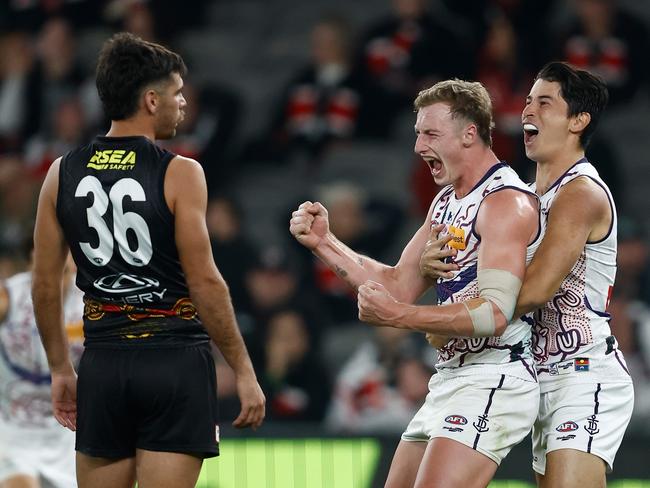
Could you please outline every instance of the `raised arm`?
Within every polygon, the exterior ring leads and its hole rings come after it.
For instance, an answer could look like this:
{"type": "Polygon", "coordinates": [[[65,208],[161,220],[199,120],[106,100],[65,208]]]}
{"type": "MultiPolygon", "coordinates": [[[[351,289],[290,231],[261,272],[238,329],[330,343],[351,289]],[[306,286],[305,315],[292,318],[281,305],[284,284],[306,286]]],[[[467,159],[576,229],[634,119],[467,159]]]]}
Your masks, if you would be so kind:
{"type": "Polygon", "coordinates": [[[165,179],[165,196],[171,210],[175,217],[175,237],[181,263],[187,282],[192,300],[196,307],[203,325],[236,375],[238,393],[241,403],[241,413],[232,424],[237,427],[251,426],[255,428],[262,424],[265,412],[265,398],[258,384],[252,364],[237,325],[228,288],[214,262],[205,219],[207,203],[207,188],[202,168],[196,161],[177,156],[170,164],[165,179]]]}
{"type": "Polygon", "coordinates": [[[429,286],[428,281],[422,277],[419,267],[420,259],[430,233],[430,212],[423,224],[404,249],[396,266],[389,266],[356,252],[340,241],[330,231],[327,211],[323,205],[306,201],[292,215],[290,222],[290,232],[302,244],[309,249],[355,290],[363,283],[369,280],[381,283],[397,298],[406,303],[412,303],[420,297],[429,286]]]}
{"type": "Polygon", "coordinates": [[[359,287],[359,307],[361,319],[377,325],[384,325],[458,337],[472,337],[497,336],[503,333],[513,314],[517,295],[525,272],[527,246],[534,238],[538,230],[538,214],[537,205],[530,196],[519,191],[506,189],[486,197],[477,216],[476,229],[481,238],[478,260],[478,275],[479,297],[463,302],[440,306],[417,306],[401,303],[375,283],[369,282],[359,287]]]}
{"type": "Polygon", "coordinates": [[[607,194],[597,183],[586,177],[579,177],[564,186],[559,190],[550,210],[545,235],[531,263],[526,270],[525,279],[518,299],[515,315],[517,317],[543,306],[554,296],[582,253],[587,242],[600,240],[607,235],[613,217],[607,194]]]}
{"type": "Polygon", "coordinates": [[[68,250],[56,213],[60,159],[57,159],[50,168],[43,184],[39,197],[34,236],[34,259],[32,289],[34,309],[37,325],[46,353],[52,377],[52,398],[54,415],[58,422],[72,430],[76,429],[76,375],[69,356],[69,351],[63,316],[62,293],[63,272],[68,250]]]}

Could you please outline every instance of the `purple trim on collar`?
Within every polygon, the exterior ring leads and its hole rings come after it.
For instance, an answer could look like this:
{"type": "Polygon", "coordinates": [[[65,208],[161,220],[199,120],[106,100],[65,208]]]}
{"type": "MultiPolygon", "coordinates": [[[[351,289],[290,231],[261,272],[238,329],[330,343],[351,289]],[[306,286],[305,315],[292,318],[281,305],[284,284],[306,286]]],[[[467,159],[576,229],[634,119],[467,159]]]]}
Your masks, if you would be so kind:
{"type": "Polygon", "coordinates": [[[559,185],[572,169],[579,164],[583,163],[587,163],[589,162],[586,157],[582,158],[576,162],[563,173],[548,189],[545,193],[545,194],[552,190],[555,186],[559,185]]]}

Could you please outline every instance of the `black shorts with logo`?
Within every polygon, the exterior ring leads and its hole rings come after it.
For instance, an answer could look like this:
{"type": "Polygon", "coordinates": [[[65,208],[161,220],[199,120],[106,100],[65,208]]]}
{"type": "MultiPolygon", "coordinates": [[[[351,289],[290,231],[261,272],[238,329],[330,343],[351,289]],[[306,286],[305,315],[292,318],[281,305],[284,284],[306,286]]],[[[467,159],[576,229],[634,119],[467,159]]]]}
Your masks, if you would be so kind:
{"type": "Polygon", "coordinates": [[[89,456],[119,459],[134,456],[136,448],[147,450],[185,453],[204,458],[218,456],[216,376],[214,363],[208,343],[196,346],[171,348],[86,349],[80,361],[78,378],[76,450],[89,456]]]}

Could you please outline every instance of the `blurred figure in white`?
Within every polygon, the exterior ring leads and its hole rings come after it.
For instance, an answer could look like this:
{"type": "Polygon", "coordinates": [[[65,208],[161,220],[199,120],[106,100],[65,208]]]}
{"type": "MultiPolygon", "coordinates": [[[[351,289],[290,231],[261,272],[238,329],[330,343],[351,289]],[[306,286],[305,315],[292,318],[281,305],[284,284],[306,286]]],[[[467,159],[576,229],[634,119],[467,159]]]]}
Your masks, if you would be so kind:
{"type": "MultiPolygon", "coordinates": [[[[14,275],[0,284],[0,488],[71,488],[77,486],[75,478],[75,434],[59,425],[53,416],[50,398],[51,382],[47,360],[36,326],[31,295],[32,277],[31,270],[14,275]]],[[[64,315],[73,361],[79,361],[83,347],[82,317],[83,311],[83,296],[74,283],[76,268],[70,257],[66,266],[64,282],[64,315]]]]}

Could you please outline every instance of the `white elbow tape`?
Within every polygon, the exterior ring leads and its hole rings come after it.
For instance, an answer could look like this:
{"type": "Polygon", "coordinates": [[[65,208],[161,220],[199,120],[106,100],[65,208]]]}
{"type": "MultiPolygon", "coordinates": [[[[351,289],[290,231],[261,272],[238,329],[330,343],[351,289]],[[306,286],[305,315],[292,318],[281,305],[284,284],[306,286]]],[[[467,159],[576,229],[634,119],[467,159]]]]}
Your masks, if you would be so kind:
{"type": "Polygon", "coordinates": [[[481,303],[477,306],[473,304],[471,308],[465,301],[464,304],[468,311],[474,328],[474,332],[473,337],[490,337],[495,335],[495,331],[496,327],[491,302],[486,300],[481,303]]]}
{"type": "Polygon", "coordinates": [[[483,269],[478,271],[477,277],[479,292],[479,297],[495,304],[504,315],[508,323],[511,321],[514,313],[518,296],[522,285],[522,281],[518,277],[507,271],[496,269],[483,269]]]}

